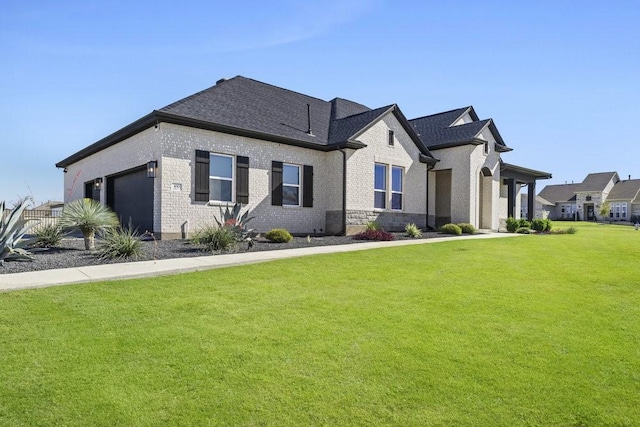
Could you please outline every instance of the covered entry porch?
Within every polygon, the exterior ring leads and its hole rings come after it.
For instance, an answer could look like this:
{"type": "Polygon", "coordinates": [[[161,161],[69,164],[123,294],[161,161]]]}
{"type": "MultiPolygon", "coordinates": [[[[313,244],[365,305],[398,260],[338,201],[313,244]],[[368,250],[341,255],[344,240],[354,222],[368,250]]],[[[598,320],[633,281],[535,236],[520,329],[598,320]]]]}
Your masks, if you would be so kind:
{"type": "Polygon", "coordinates": [[[527,187],[527,221],[533,220],[535,211],[536,183],[537,180],[553,178],[551,173],[530,169],[506,163],[501,161],[501,176],[503,183],[507,189],[507,218],[512,217],[516,218],[518,213],[516,205],[518,198],[518,191],[522,185],[527,187]]]}

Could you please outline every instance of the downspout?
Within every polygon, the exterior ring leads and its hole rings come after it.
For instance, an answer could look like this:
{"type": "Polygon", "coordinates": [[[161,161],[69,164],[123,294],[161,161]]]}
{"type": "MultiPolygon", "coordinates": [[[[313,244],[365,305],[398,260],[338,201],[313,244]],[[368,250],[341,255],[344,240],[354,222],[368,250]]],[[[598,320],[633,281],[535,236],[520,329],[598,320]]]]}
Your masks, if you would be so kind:
{"type": "Polygon", "coordinates": [[[341,227],[342,231],[339,233],[346,236],[347,232],[346,226],[347,220],[347,204],[346,200],[347,194],[347,175],[346,177],[347,169],[347,154],[344,148],[337,149],[342,153],[343,159],[343,167],[342,200],[342,214],[341,223],[342,221],[341,227]]]}
{"type": "Polygon", "coordinates": [[[436,166],[434,165],[428,165],[427,163],[426,180],[426,214],[425,229],[429,230],[433,230],[433,228],[429,226],[428,222],[429,220],[429,172],[436,166]]]}

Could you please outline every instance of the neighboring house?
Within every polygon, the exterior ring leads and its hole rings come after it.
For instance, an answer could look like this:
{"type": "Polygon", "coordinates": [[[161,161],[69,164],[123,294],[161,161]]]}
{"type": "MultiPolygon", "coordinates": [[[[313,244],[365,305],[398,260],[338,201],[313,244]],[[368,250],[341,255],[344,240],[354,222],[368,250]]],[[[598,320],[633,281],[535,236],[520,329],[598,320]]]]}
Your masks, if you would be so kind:
{"type": "Polygon", "coordinates": [[[58,201],[48,201],[34,208],[33,207],[33,211],[41,212],[41,215],[52,217],[57,217],[61,215],[65,203],[58,201]]]}
{"type": "Polygon", "coordinates": [[[509,151],[491,120],[479,121],[472,107],[408,121],[396,104],[374,109],[340,98],[327,101],[238,76],[155,111],[56,164],[65,170],[65,202],[88,196],[111,206],[124,224],[130,221],[141,231],[153,231],[159,238],[179,238],[213,220],[221,205],[241,203],[252,211],[252,227],[262,232],[279,226],[297,234],[349,234],[363,229],[368,221],[376,221],[388,230],[399,230],[412,221],[422,228],[438,225],[443,221],[470,222],[479,227],[497,229],[500,218],[517,209],[517,192],[522,184],[535,185],[535,180],[551,175],[503,163],[499,153],[509,151]]]}
{"type": "Polygon", "coordinates": [[[603,203],[610,202],[609,219],[617,221],[630,221],[633,215],[640,215],[640,180],[631,180],[621,181],[617,172],[590,173],[581,183],[554,185],[547,185],[538,195],[554,203],[554,209],[550,215],[550,219],[567,219],[591,221],[603,220],[599,213],[603,203]]]}
{"type": "MultiPolygon", "coordinates": [[[[547,219],[552,211],[555,209],[555,204],[539,196],[536,195],[534,205],[533,218],[543,219],[547,219]]],[[[529,218],[529,209],[528,194],[521,194],[521,218],[529,218]]]]}
{"type": "Polygon", "coordinates": [[[620,181],[616,183],[609,193],[606,200],[610,205],[610,220],[617,221],[640,221],[640,179],[630,179],[630,176],[628,180],[620,181]]]}

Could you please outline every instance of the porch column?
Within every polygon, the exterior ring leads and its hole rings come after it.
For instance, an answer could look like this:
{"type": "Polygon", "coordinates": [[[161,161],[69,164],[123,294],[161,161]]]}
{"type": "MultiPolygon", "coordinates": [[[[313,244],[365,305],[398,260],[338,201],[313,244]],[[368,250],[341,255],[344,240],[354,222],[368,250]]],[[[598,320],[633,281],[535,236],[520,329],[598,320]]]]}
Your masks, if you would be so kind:
{"type": "Polygon", "coordinates": [[[532,221],[534,217],[535,209],[535,201],[536,183],[537,182],[533,181],[529,183],[528,184],[528,200],[527,219],[528,221],[532,221]]]}
{"type": "Polygon", "coordinates": [[[506,179],[507,183],[507,188],[508,210],[507,217],[511,217],[516,218],[515,214],[516,198],[516,187],[514,179],[508,178],[510,179],[506,179]]]}

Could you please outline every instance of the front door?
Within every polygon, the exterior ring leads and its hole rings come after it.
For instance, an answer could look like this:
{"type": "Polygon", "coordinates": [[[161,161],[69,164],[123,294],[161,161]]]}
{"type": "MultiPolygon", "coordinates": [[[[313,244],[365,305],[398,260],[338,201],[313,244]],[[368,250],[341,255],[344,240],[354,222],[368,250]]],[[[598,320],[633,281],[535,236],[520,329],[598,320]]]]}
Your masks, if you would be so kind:
{"type": "Polygon", "coordinates": [[[592,204],[585,204],[586,218],[587,221],[595,221],[596,218],[595,217],[594,205],[592,204]]]}

